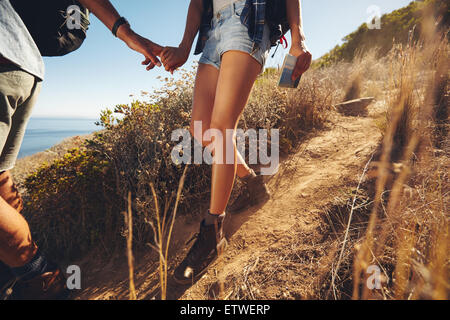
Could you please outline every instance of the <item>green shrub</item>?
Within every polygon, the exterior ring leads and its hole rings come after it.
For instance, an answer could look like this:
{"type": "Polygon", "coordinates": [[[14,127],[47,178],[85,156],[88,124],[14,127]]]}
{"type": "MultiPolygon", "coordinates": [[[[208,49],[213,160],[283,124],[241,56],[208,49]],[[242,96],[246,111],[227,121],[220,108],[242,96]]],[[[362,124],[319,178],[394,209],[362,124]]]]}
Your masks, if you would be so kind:
{"type": "Polygon", "coordinates": [[[97,246],[112,248],[108,242],[116,240],[119,226],[117,213],[113,209],[117,203],[115,185],[111,171],[110,163],[99,153],[86,149],[73,149],[62,158],[50,164],[44,164],[35,172],[26,178],[25,185],[28,192],[25,215],[35,233],[34,237],[50,256],[57,257],[76,257],[97,246]]]}

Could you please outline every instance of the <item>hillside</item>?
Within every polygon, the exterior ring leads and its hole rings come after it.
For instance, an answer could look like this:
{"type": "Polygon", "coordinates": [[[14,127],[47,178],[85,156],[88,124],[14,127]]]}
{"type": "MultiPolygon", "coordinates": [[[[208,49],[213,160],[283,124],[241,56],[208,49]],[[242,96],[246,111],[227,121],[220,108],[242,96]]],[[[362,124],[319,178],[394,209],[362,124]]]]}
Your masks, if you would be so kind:
{"type": "MultiPolygon", "coordinates": [[[[381,58],[373,49],[354,56],[353,45],[364,48],[357,31],[339,53],[347,52],[353,59],[334,59],[320,68],[314,68],[305,74],[297,91],[277,87],[277,70],[264,74],[257,81],[239,126],[243,129],[280,129],[279,149],[281,156],[280,171],[266,180],[273,195],[269,203],[226,218],[226,232],[230,246],[199,281],[189,286],[176,286],[171,279],[171,273],[186,251],[186,242],[197,232],[198,224],[208,204],[211,166],[173,163],[170,156],[174,146],[171,135],[174,130],[189,127],[194,71],[183,71],[178,79],[162,79],[164,86],[159,92],[144,95],[129,105],[119,105],[102,113],[101,120],[104,129],[66,153],[39,167],[21,181],[27,192],[25,216],[30,223],[36,241],[49,256],[67,265],[78,264],[82,271],[82,290],[72,293],[75,299],[444,299],[449,297],[450,262],[448,206],[450,202],[449,73],[449,46],[446,35],[436,29],[435,20],[422,19],[421,36],[404,44],[396,44],[381,58]],[[376,286],[369,286],[369,270],[379,270],[376,286]],[[162,215],[170,221],[174,218],[173,233],[161,225],[162,215]],[[161,254],[167,247],[168,257],[161,254]]],[[[406,18],[418,4],[412,4],[395,14],[406,18]]],[[[238,182],[233,196],[240,191],[238,182]]]]}
{"type": "MultiPolygon", "coordinates": [[[[331,229],[339,225],[327,220],[335,214],[336,206],[341,205],[351,198],[358,185],[358,181],[366,164],[379,145],[381,134],[374,121],[387,109],[382,101],[371,107],[368,117],[345,117],[335,112],[325,130],[312,135],[301,146],[299,151],[285,160],[279,173],[270,178],[269,185],[274,198],[262,207],[252,208],[241,214],[227,217],[226,230],[229,246],[224,257],[213,265],[202,279],[192,287],[179,286],[169,280],[167,299],[214,299],[219,297],[219,280],[224,282],[224,299],[312,299],[327,298],[320,285],[325,285],[327,276],[330,271],[329,264],[339,246],[338,236],[331,229]]],[[[127,266],[124,262],[120,268],[114,262],[105,270],[103,266],[96,272],[92,272],[85,281],[86,287],[78,298],[83,299],[128,299],[127,266]]],[[[156,251],[148,250],[135,254],[137,299],[159,299],[158,263],[156,251]]],[[[197,230],[199,217],[177,220],[169,259],[171,272],[186,251],[185,244],[197,230]]],[[[95,267],[89,263],[83,269],[91,269],[95,267]]]]}
{"type": "Polygon", "coordinates": [[[342,39],[343,43],[337,46],[315,62],[315,66],[327,66],[333,63],[341,61],[352,61],[354,57],[361,53],[371,50],[377,50],[380,57],[384,56],[392,49],[394,44],[406,44],[412,33],[414,39],[418,39],[421,33],[421,25],[423,21],[424,13],[432,12],[439,24],[439,28],[446,30],[450,27],[450,6],[448,1],[432,0],[426,0],[424,1],[413,1],[407,6],[384,15],[381,18],[381,29],[369,29],[366,23],[362,24],[358,29],[342,39]]]}

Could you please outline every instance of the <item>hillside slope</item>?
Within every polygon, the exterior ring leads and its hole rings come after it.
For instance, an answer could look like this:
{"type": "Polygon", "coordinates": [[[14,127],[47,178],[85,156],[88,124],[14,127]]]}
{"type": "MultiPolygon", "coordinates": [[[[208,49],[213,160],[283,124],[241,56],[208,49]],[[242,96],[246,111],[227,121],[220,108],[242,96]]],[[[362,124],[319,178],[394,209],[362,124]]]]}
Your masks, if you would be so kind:
{"type": "MultiPolygon", "coordinates": [[[[331,118],[327,129],[308,139],[297,152],[283,163],[279,172],[268,181],[274,198],[260,208],[252,208],[239,215],[227,216],[226,229],[229,245],[224,257],[213,264],[205,276],[192,286],[185,287],[177,286],[170,279],[168,286],[168,299],[210,299],[220,297],[229,299],[244,298],[256,299],[319,298],[322,290],[319,286],[330,271],[329,264],[340,240],[335,237],[327,222],[327,210],[334,206],[338,197],[350,196],[355,188],[366,164],[379,145],[381,134],[374,121],[384,110],[384,102],[378,102],[371,106],[369,115],[363,118],[342,116],[336,113],[331,118]]],[[[82,266],[82,270],[86,270],[83,279],[83,289],[77,298],[82,299],[128,299],[128,269],[123,255],[121,265],[114,261],[107,266],[93,265],[91,261],[82,266]]],[[[143,252],[135,252],[136,266],[136,287],[139,299],[158,299],[159,292],[156,253],[150,250],[143,252]]],[[[172,270],[186,252],[185,243],[197,230],[199,220],[189,221],[182,216],[175,224],[175,237],[171,247],[170,264],[172,270]]]]}
{"type": "Polygon", "coordinates": [[[450,23],[450,6],[448,1],[432,0],[426,0],[424,1],[412,1],[409,5],[382,16],[380,20],[380,29],[369,29],[366,23],[362,24],[359,28],[342,39],[343,43],[338,45],[329,52],[317,60],[315,64],[319,66],[327,66],[339,61],[351,61],[362,52],[366,52],[372,50],[378,50],[380,58],[388,53],[392,48],[394,44],[406,44],[411,35],[416,40],[421,33],[421,25],[424,20],[424,13],[433,13],[437,24],[444,30],[448,30],[450,23]]]}

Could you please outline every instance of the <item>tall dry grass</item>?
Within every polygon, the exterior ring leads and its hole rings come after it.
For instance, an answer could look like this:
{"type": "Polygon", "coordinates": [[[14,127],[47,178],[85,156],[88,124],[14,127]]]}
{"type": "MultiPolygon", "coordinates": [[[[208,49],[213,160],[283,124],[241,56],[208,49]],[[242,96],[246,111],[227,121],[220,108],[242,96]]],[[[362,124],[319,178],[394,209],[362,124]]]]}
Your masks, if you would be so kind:
{"type": "Polygon", "coordinates": [[[179,183],[172,215],[169,217],[167,213],[170,204],[166,202],[163,216],[161,219],[157,194],[152,183],[151,188],[155,203],[156,217],[156,226],[150,219],[148,222],[152,227],[154,238],[154,244],[150,244],[159,255],[159,271],[161,294],[161,299],[166,301],[167,293],[168,274],[169,264],[168,260],[170,244],[171,240],[178,207],[185,181],[186,173],[189,166],[185,166],[182,176],[179,183]]]}
{"type": "Polygon", "coordinates": [[[131,194],[129,191],[128,198],[128,206],[127,211],[123,213],[125,221],[125,225],[127,229],[126,234],[126,245],[127,245],[126,249],[128,266],[129,276],[129,300],[136,300],[137,298],[134,277],[134,261],[132,245],[133,243],[133,230],[132,207],[132,203],[131,194]]]}
{"type": "Polygon", "coordinates": [[[400,47],[396,49],[392,75],[392,86],[387,128],[384,136],[380,158],[377,164],[377,176],[374,203],[369,222],[364,239],[358,244],[353,269],[353,299],[383,298],[388,299],[447,299],[450,291],[449,278],[450,273],[448,201],[449,201],[448,160],[448,150],[435,151],[433,139],[444,141],[448,139],[445,133],[437,136],[433,133],[437,125],[448,127],[448,118],[436,121],[443,108],[442,99],[448,101],[449,46],[446,38],[435,33],[430,21],[422,29],[425,33],[418,42],[411,42],[405,47],[400,47]],[[366,271],[370,265],[376,265],[385,273],[384,282],[380,290],[371,290],[367,284],[370,275],[366,271]]]}

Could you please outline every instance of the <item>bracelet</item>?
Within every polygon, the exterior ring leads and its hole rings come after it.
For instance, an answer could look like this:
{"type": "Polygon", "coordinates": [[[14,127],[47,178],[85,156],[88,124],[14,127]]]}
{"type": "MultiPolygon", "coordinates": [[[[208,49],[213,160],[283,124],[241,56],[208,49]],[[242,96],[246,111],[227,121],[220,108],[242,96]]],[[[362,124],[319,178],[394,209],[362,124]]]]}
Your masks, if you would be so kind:
{"type": "Polygon", "coordinates": [[[126,18],[122,17],[120,17],[115,23],[111,30],[114,36],[117,37],[117,32],[120,26],[124,24],[128,24],[129,26],[129,23],[126,18]]]}

